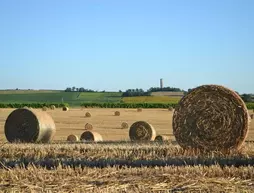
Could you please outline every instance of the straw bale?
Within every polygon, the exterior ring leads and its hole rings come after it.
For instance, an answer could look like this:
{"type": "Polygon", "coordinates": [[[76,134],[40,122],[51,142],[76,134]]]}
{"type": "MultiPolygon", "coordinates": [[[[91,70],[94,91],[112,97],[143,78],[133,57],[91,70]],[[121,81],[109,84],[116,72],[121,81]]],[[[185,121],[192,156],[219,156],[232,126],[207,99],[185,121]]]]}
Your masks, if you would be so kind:
{"type": "Polygon", "coordinates": [[[129,126],[127,122],[122,122],[121,127],[122,129],[126,129],[130,127],[129,126]]]}
{"type": "Polygon", "coordinates": [[[170,140],[168,136],[162,135],[158,135],[155,137],[155,141],[166,141],[170,140]]]}
{"type": "Polygon", "coordinates": [[[63,107],[62,110],[65,111],[69,111],[69,108],[67,107],[63,107]]]}
{"type": "Polygon", "coordinates": [[[85,117],[91,117],[91,113],[90,112],[86,112],[85,117]]]}
{"type": "Polygon", "coordinates": [[[84,132],[83,132],[80,138],[81,141],[92,141],[96,142],[103,141],[103,140],[102,136],[98,133],[93,131],[86,131],[84,132]]]}
{"type": "Polygon", "coordinates": [[[85,130],[93,130],[93,125],[89,123],[86,123],[85,126],[85,130]]]}
{"type": "Polygon", "coordinates": [[[207,151],[229,151],[233,149],[239,149],[245,140],[249,129],[249,119],[247,107],[239,95],[231,89],[218,85],[202,85],[194,89],[182,98],[175,109],[173,116],[173,132],[179,145],[185,149],[197,149],[207,151]]]}
{"type": "Polygon", "coordinates": [[[115,114],[115,116],[120,116],[120,112],[118,111],[116,111],[115,114]]]}
{"type": "Polygon", "coordinates": [[[79,140],[79,139],[77,135],[72,134],[67,137],[67,141],[74,142],[80,141],[79,140]]]}
{"type": "Polygon", "coordinates": [[[22,142],[28,142],[26,143],[33,142],[41,142],[45,143],[50,142],[53,138],[56,132],[56,129],[54,121],[50,115],[45,112],[33,109],[21,108],[13,111],[9,114],[6,120],[4,128],[6,137],[9,142],[13,142],[17,141],[22,142]]]}
{"type": "Polygon", "coordinates": [[[137,121],[132,124],[129,130],[129,135],[130,139],[134,141],[134,140],[147,141],[152,141],[154,140],[156,136],[156,132],[152,125],[144,121],[137,121]]]}

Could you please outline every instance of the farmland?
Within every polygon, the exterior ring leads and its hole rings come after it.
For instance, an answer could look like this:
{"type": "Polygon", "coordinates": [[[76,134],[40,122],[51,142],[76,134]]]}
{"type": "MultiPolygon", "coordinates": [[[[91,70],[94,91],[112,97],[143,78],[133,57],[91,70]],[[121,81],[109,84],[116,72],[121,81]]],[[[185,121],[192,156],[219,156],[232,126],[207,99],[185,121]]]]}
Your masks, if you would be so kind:
{"type": "MultiPolygon", "coordinates": [[[[226,156],[216,152],[204,155],[184,151],[175,141],[172,129],[172,112],[165,109],[143,109],[142,113],[134,109],[124,109],[72,108],[65,113],[60,109],[46,111],[51,115],[55,122],[57,130],[55,137],[51,144],[6,144],[3,128],[6,118],[13,109],[0,109],[0,140],[2,144],[0,151],[0,188],[4,191],[30,192],[34,191],[39,192],[74,192],[151,192],[175,191],[214,192],[222,191],[227,192],[254,192],[254,171],[253,167],[254,157],[254,143],[246,143],[240,152],[233,152],[226,156]],[[128,129],[121,129],[121,123],[125,121],[130,125],[139,120],[143,120],[152,124],[158,134],[165,135],[171,139],[167,142],[129,142],[128,129]],[[81,135],[87,122],[92,124],[95,131],[102,135],[104,142],[98,143],[75,143],[67,142],[66,139],[69,134],[81,135]],[[114,111],[121,111],[121,116],[114,116],[114,111]],[[92,117],[85,117],[85,112],[90,112],[92,117]]],[[[247,140],[254,140],[254,122],[251,121],[247,140]]]]}

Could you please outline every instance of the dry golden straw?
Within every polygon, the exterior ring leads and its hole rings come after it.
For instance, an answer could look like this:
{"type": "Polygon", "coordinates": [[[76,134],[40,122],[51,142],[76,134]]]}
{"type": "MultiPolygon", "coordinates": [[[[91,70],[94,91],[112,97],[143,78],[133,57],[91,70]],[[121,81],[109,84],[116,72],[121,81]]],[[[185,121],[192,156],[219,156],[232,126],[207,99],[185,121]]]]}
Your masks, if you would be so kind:
{"type": "Polygon", "coordinates": [[[115,114],[115,116],[120,116],[120,112],[118,111],[116,111],[115,114]]]}
{"type": "Polygon", "coordinates": [[[19,141],[20,142],[46,142],[44,143],[50,142],[53,138],[56,132],[56,129],[54,121],[51,117],[50,115],[45,112],[42,111],[23,108],[19,109],[17,109],[10,113],[6,120],[4,128],[5,130],[5,135],[8,141],[11,142],[19,141]]]}
{"type": "Polygon", "coordinates": [[[155,141],[168,141],[169,139],[169,137],[164,135],[158,135],[155,137],[155,141]]]}
{"type": "Polygon", "coordinates": [[[91,113],[90,112],[86,112],[85,117],[91,117],[91,113]]]}
{"type": "Polygon", "coordinates": [[[84,132],[83,132],[80,138],[81,141],[95,141],[93,142],[103,141],[103,139],[101,135],[99,133],[90,131],[86,131],[84,132]]]}
{"type": "Polygon", "coordinates": [[[246,139],[249,127],[249,117],[247,108],[244,102],[238,94],[232,90],[219,85],[203,85],[194,89],[182,98],[175,109],[173,116],[173,132],[179,145],[185,149],[196,149],[208,151],[218,150],[219,151],[229,151],[235,149],[240,149],[245,139],[246,139]]]}
{"type": "Polygon", "coordinates": [[[86,123],[85,126],[85,130],[92,130],[93,129],[93,125],[89,123],[86,123]]]}
{"type": "Polygon", "coordinates": [[[62,110],[65,111],[69,111],[69,108],[67,107],[63,107],[62,110]]]}
{"type": "Polygon", "coordinates": [[[134,141],[134,140],[147,141],[152,141],[154,140],[156,136],[156,132],[152,125],[144,121],[138,121],[134,123],[133,123],[130,128],[129,131],[129,135],[130,139],[134,141]]]}
{"type": "Polygon", "coordinates": [[[67,141],[74,142],[80,141],[79,140],[79,139],[77,135],[72,134],[67,137],[67,141]]]}
{"type": "Polygon", "coordinates": [[[121,127],[122,129],[126,129],[130,127],[129,126],[127,122],[122,122],[121,127]]]}

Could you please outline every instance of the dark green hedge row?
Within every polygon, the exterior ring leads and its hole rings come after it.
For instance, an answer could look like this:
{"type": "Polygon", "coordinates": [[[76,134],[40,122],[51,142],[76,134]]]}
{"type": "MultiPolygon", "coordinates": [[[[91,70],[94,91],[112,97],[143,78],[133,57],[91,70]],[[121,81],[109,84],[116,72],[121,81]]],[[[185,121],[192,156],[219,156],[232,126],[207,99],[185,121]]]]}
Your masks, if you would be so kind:
{"type": "Polygon", "coordinates": [[[176,107],[174,106],[178,104],[176,103],[82,103],[81,106],[84,107],[88,108],[89,107],[109,108],[163,108],[176,107]]]}
{"type": "Polygon", "coordinates": [[[68,108],[69,104],[67,103],[0,103],[0,108],[21,108],[26,106],[27,107],[36,108],[40,108],[45,107],[43,106],[50,107],[52,105],[53,105],[57,108],[61,108],[65,106],[67,106],[68,108]]]}
{"type": "MultiPolygon", "coordinates": [[[[173,107],[173,108],[179,103],[82,103],[81,106],[82,107],[88,108],[91,107],[108,108],[166,108],[173,107]]],[[[254,109],[254,103],[246,103],[247,108],[250,109],[254,109]]]]}

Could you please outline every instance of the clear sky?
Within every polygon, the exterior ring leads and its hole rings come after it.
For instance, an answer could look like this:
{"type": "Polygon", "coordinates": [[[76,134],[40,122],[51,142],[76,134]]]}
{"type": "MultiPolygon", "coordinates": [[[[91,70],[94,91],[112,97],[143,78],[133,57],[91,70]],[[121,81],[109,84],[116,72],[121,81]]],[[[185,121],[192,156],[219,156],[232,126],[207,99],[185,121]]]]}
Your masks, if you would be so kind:
{"type": "Polygon", "coordinates": [[[36,89],[64,89],[69,86],[83,87],[97,90],[124,90],[130,88],[140,88],[147,89],[154,86],[159,86],[159,79],[163,78],[165,86],[178,87],[182,89],[192,88],[204,84],[218,84],[226,86],[243,93],[254,93],[254,82],[253,78],[254,68],[254,0],[128,0],[124,1],[114,0],[7,0],[0,0],[0,62],[1,68],[0,89],[15,88],[25,89],[29,88],[36,89]]]}

